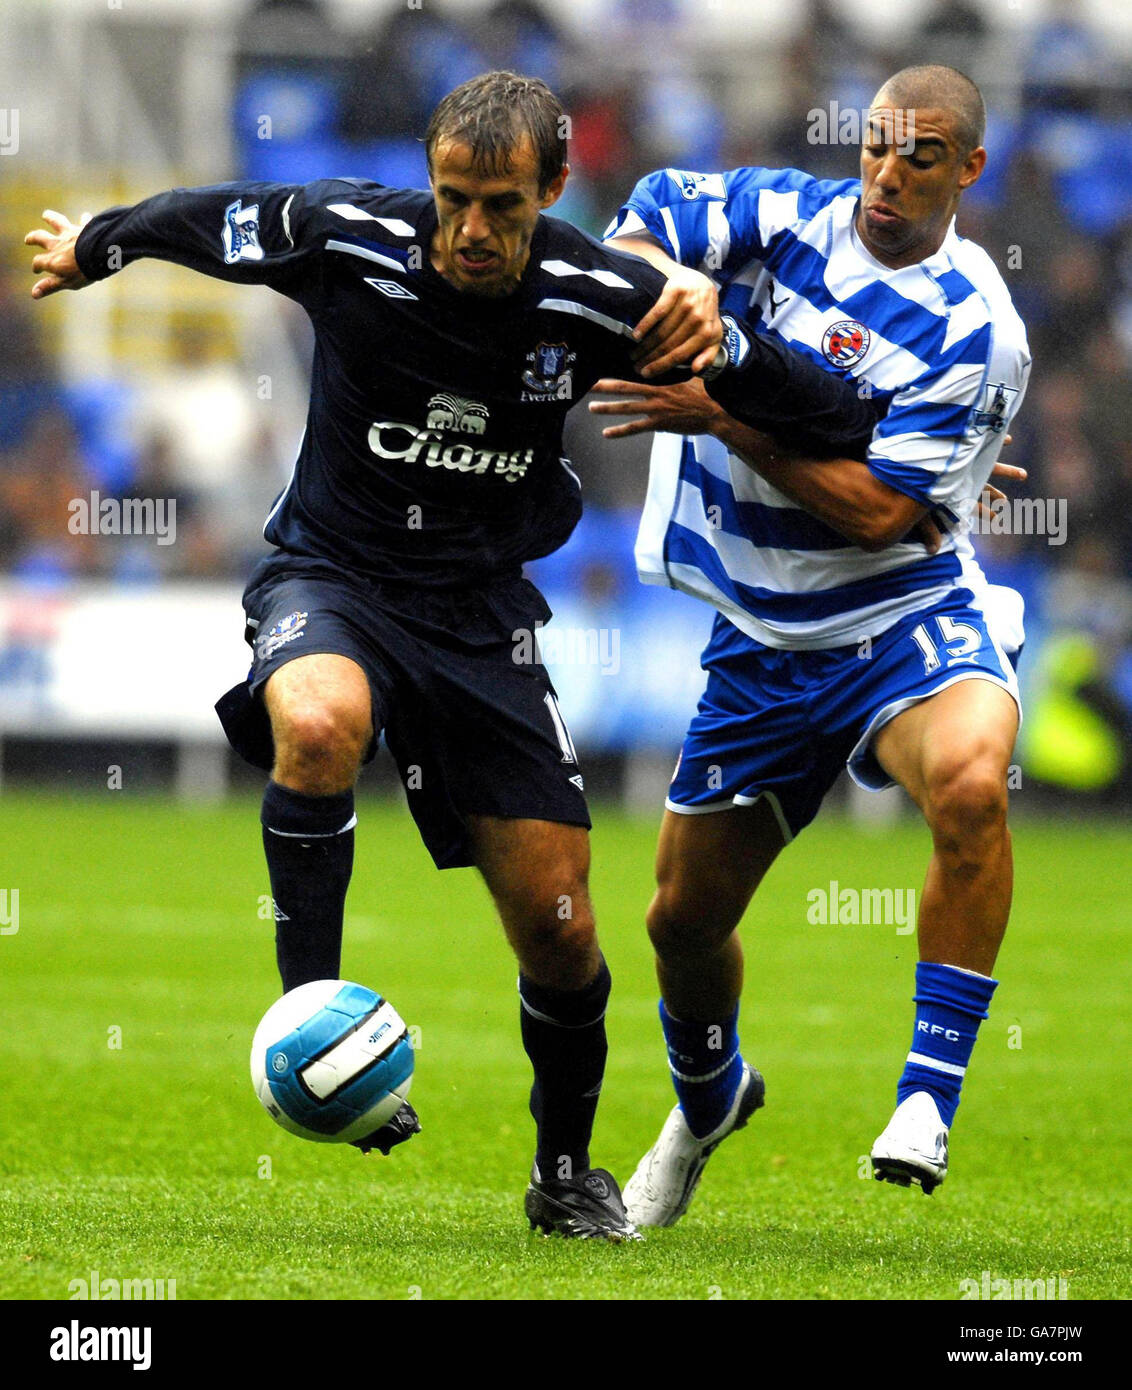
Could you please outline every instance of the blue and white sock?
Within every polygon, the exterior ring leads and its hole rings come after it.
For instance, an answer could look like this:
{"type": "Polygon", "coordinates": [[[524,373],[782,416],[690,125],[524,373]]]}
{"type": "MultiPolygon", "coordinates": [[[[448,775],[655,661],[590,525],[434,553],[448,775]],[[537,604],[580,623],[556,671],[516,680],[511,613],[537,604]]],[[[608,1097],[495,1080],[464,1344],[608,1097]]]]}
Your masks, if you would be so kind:
{"type": "Polygon", "coordinates": [[[672,1017],[661,999],[659,1012],[667,1046],[669,1065],[679,1103],[693,1135],[702,1139],[720,1125],[727,1115],[742,1077],[743,1065],[737,1031],[738,1005],[728,1019],[715,1022],[689,1022],[672,1017]]]}
{"type": "Polygon", "coordinates": [[[979,1023],[988,1016],[989,1004],[999,981],[962,968],[931,962],[918,962],[916,970],[914,1038],[897,1089],[898,1105],[916,1090],[931,1093],[945,1125],[950,1128],[959,1103],[961,1086],[977,1034],[979,1023]]]}

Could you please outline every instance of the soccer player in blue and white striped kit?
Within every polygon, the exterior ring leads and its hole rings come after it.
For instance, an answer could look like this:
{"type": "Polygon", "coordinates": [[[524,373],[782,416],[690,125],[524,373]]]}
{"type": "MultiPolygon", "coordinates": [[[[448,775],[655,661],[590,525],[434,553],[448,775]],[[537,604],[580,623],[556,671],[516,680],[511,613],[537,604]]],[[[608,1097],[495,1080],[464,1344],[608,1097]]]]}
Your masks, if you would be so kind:
{"type": "Polygon", "coordinates": [[[926,64],[898,72],[879,91],[870,110],[859,180],[822,181],[796,170],[745,168],[719,175],[663,170],[642,178],[605,235],[678,278],[706,272],[718,287],[720,306],[843,377],[887,408],[864,459],[794,457],[709,399],[699,382],[668,388],[608,381],[597,388],[624,398],[594,404],[596,412],[636,417],[605,430],[608,437],[656,429],[648,495],[636,549],[641,578],[698,596],[718,610],[703,662],[709,679],[674,775],[659,843],[656,893],[647,917],[662,991],[661,1017],[679,1103],[624,1191],[630,1217],[640,1225],[671,1225],[685,1212],[710,1153],[763,1103],[763,1079],[741,1057],[737,1028],[743,957],[735,928],[778,852],[812,820],[843,765],[866,788],[902,784],[924,815],[934,842],[919,911],[913,1042],[897,1087],[897,1110],[871,1150],[875,1176],[931,1192],[947,1175],[947,1138],[976,1034],[997,985],[991,974],[1008,917],[1012,879],[1006,779],[1021,712],[1013,662],[1022,643],[1020,596],[987,584],[965,530],[1026,388],[1030,359],[1024,327],[989,256],[954,230],[956,205],[985,167],[983,101],[975,84],[952,68],[926,64]],[[911,530],[927,517],[944,536],[933,554],[911,530]]]}

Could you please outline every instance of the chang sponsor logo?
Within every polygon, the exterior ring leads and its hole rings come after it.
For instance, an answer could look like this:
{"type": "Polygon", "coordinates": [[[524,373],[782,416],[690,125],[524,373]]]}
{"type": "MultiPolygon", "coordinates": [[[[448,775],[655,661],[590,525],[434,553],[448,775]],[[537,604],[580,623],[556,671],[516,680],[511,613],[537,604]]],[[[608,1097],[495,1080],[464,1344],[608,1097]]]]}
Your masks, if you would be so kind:
{"type": "MultiPolygon", "coordinates": [[[[464,441],[447,442],[443,430],[462,427],[447,425],[421,428],[407,422],[395,421],[378,421],[371,426],[368,435],[368,447],[379,458],[390,461],[400,461],[458,472],[501,477],[507,482],[514,482],[524,477],[535,456],[534,449],[497,450],[475,446],[464,441]]],[[[438,415],[441,408],[437,407],[429,416],[438,415]]]]}

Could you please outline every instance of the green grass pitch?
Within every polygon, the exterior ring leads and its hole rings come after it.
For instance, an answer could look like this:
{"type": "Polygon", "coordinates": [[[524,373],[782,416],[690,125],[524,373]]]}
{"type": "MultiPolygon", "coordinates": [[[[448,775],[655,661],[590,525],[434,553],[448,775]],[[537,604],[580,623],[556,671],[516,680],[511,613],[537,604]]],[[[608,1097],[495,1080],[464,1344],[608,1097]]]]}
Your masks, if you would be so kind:
{"type": "MultiPolygon", "coordinates": [[[[864,1156],[889,1115],[910,1031],[914,938],[883,926],[809,924],[806,892],[829,885],[920,888],[928,840],[918,823],[874,833],[825,817],[783,855],[747,918],[743,1049],[767,1076],[768,1106],[717,1154],[682,1225],[625,1248],[531,1237],[520,1209],[533,1142],[516,1014],[515,971],[483,887],[471,871],[436,874],[401,807],[366,801],[360,807],[357,868],[348,906],[343,974],[384,991],[421,1035],[413,1094],[425,1131],[389,1158],[296,1140],[274,1126],[255,1101],[247,1072],[253,1026],[277,993],[270,925],[256,914],[266,885],[255,802],[201,810],[107,793],[98,801],[6,795],[0,808],[4,889],[19,889],[19,932],[0,935],[0,1005],[5,1063],[0,1099],[0,1296],[66,1300],[73,1279],[175,1278],[177,1298],[957,1299],[962,1279],[1065,1277],[1070,1299],[1128,1297],[1126,1159],[1129,1145],[1128,832],[1112,826],[1043,822],[1016,825],[1017,890],[994,1009],[980,1036],[953,1135],[950,1179],[933,1198],[869,1181],[864,1156]]],[[[655,989],[642,919],[650,891],[655,824],[596,807],[593,886],[605,952],[613,970],[609,1065],[593,1156],[624,1182],[672,1103],[655,1012],[655,989]]]]}

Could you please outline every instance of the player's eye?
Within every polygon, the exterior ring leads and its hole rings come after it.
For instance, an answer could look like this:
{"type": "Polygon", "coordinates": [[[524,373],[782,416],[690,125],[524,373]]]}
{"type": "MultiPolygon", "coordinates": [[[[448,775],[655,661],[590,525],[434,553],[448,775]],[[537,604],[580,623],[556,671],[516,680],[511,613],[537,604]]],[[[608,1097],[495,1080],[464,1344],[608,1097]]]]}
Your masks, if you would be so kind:
{"type": "Polygon", "coordinates": [[[927,159],[915,157],[910,157],[910,162],[915,168],[926,169],[933,167],[936,161],[931,159],[927,159]]]}

